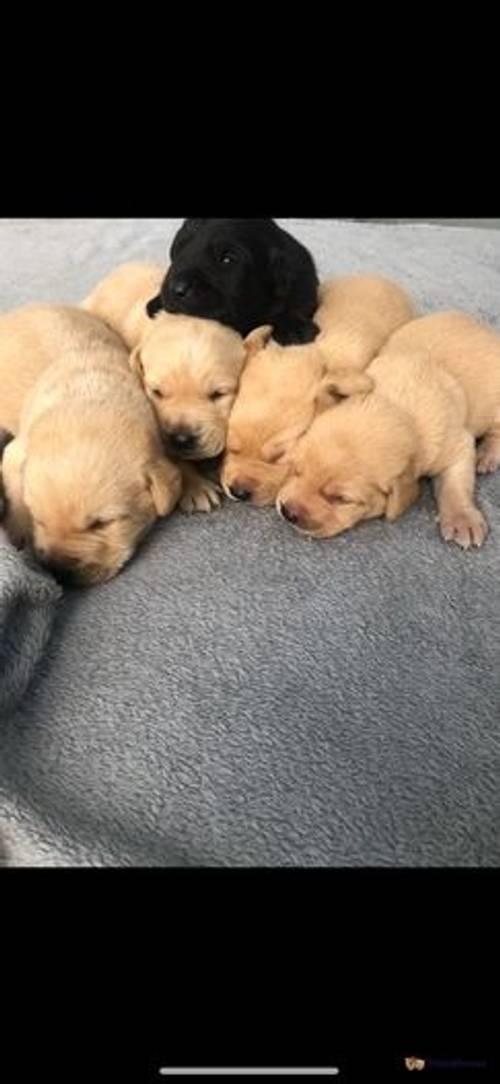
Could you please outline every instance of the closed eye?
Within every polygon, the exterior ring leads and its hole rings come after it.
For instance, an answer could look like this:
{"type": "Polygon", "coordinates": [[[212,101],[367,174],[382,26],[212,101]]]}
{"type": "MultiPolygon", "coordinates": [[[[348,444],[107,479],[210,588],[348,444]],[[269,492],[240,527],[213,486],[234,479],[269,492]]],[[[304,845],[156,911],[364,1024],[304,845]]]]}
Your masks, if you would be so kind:
{"type": "Polygon", "coordinates": [[[108,518],[102,517],[96,517],[87,524],[84,530],[89,531],[97,531],[105,528],[119,521],[130,519],[129,515],[125,513],[108,518]]]}
{"type": "Polygon", "coordinates": [[[114,520],[97,517],[88,523],[85,530],[90,531],[96,531],[101,529],[109,525],[114,520]]]}
{"type": "Polygon", "coordinates": [[[351,498],[340,494],[333,494],[329,495],[325,493],[322,493],[324,500],[331,505],[339,503],[350,504],[354,503],[351,498]]]}
{"type": "Polygon", "coordinates": [[[284,459],[286,455],[286,450],[282,449],[267,457],[267,462],[270,464],[274,464],[278,463],[284,459]]]}
{"type": "Polygon", "coordinates": [[[209,393],[208,398],[212,401],[216,401],[220,399],[228,396],[234,394],[233,389],[216,389],[209,393]]]}

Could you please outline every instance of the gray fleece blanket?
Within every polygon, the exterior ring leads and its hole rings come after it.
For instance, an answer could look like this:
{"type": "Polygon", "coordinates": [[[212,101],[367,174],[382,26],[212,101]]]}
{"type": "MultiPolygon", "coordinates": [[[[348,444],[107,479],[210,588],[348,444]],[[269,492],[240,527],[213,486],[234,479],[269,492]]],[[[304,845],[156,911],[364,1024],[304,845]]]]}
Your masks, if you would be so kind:
{"type": "MultiPolygon", "coordinates": [[[[490,866],[500,862],[500,477],[479,480],[479,501],[492,529],[483,551],[466,553],[440,542],[430,491],[424,486],[422,501],[395,525],[375,520],[335,540],[311,543],[296,536],[274,513],[229,504],[213,515],[185,518],[178,512],[155,530],[128,569],[112,583],[85,592],[67,591],[57,605],[50,639],[48,614],[32,681],[16,708],[4,712],[0,729],[0,832],[9,863],[43,865],[171,865],[490,866]]],[[[314,254],[321,274],[376,270],[395,277],[411,289],[424,312],[459,306],[500,326],[500,232],[307,220],[281,220],[314,254]]],[[[33,298],[78,301],[100,276],[125,259],[167,259],[168,242],[179,222],[146,220],[4,221],[0,226],[0,273],[4,308],[33,298]]],[[[8,631],[14,656],[33,641],[20,625],[8,631]]],[[[42,576],[46,602],[54,618],[54,586],[42,576]]],[[[18,614],[23,613],[24,570],[18,581],[18,614]]],[[[10,623],[1,602],[2,641],[10,623]]]]}
{"type": "Polygon", "coordinates": [[[41,569],[30,563],[10,545],[4,531],[0,528],[0,720],[20,701],[26,690],[49,637],[57,602],[62,593],[54,579],[43,573],[41,569]]]}

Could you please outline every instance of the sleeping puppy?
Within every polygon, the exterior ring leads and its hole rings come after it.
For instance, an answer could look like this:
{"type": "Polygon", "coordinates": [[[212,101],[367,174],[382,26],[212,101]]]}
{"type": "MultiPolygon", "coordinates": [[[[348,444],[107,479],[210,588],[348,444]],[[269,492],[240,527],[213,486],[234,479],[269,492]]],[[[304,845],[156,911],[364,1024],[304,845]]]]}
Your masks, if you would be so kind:
{"type": "Polygon", "coordinates": [[[167,445],[173,454],[191,461],[213,459],[224,451],[229,415],[235,399],[244,365],[255,352],[262,349],[273,331],[269,326],[256,329],[244,339],[234,331],[214,321],[161,313],[130,357],[131,365],[140,376],[147,396],[154,406],[167,445]]]}
{"type": "Polygon", "coordinates": [[[244,339],[235,331],[213,320],[161,313],[152,323],[144,313],[153,282],[160,284],[163,271],[153,264],[132,263],[121,266],[104,278],[84,301],[82,307],[98,315],[124,339],[132,350],[131,364],[155,410],[169,455],[183,463],[183,494],[180,507],[185,512],[207,512],[220,504],[220,491],[214,477],[201,474],[195,465],[218,457],[224,451],[229,414],[236,395],[242,370],[249,357],[266,342],[273,330],[269,327],[257,328],[244,339]]]}
{"type": "Polygon", "coordinates": [[[318,279],[313,260],[307,249],[270,219],[191,219],[186,220],[174,239],[170,252],[171,263],[158,295],[151,300],[146,310],[152,319],[160,310],[216,320],[232,328],[244,336],[260,325],[273,324],[275,340],[282,344],[306,343],[314,340],[318,330],[313,318],[317,305],[318,279]]]}
{"type": "Polygon", "coordinates": [[[397,331],[364,375],[375,383],[372,391],[349,399],[330,412],[317,419],[290,456],[291,473],[278,495],[277,508],[281,515],[299,531],[318,538],[334,536],[366,519],[382,516],[393,521],[418,499],[420,477],[432,477],[442,537],[463,547],[480,546],[486,537],[487,523],[474,502],[474,473],[495,470],[500,463],[500,335],[461,313],[439,313],[416,320],[397,331]],[[477,453],[474,440],[483,437],[477,453]]]}
{"type": "Polygon", "coordinates": [[[317,415],[344,397],[372,386],[365,378],[362,371],[392,332],[415,314],[412,302],[399,286],[384,279],[371,276],[347,276],[325,283],[321,288],[321,302],[316,319],[322,330],[313,345],[282,348],[273,342],[250,359],[243,373],[239,391],[229,422],[226,455],[222,472],[222,484],[228,496],[262,506],[273,503],[288,471],[287,457],[296,442],[308,429],[317,415]]]}
{"type": "Polygon", "coordinates": [[[162,267],[153,263],[143,262],[131,262],[119,266],[103,278],[83,301],[81,306],[84,310],[94,313],[123,338],[131,351],[151,328],[151,323],[146,311],[147,303],[160,289],[164,273],[162,267]]]}
{"type": "Polygon", "coordinates": [[[49,306],[32,306],[12,314],[1,321],[0,342],[9,334],[8,349],[13,370],[23,371],[26,343],[31,346],[30,363],[35,370],[37,343],[40,358],[53,357],[33,385],[23,405],[15,438],[5,448],[2,467],[7,502],[6,529],[15,545],[29,545],[40,562],[63,582],[81,586],[106,582],[119,572],[158,517],[168,515],[181,497],[181,471],[165,457],[156,418],[129,363],[128,350],[119,338],[97,319],[80,311],[49,306]],[[22,334],[12,333],[22,325],[22,334]]]}
{"type": "Polygon", "coordinates": [[[327,355],[329,368],[365,369],[376,356],[388,339],[397,329],[418,315],[413,301],[401,286],[381,276],[365,275],[349,275],[326,281],[319,288],[319,307],[315,315],[315,321],[321,330],[315,344],[327,355]]]}

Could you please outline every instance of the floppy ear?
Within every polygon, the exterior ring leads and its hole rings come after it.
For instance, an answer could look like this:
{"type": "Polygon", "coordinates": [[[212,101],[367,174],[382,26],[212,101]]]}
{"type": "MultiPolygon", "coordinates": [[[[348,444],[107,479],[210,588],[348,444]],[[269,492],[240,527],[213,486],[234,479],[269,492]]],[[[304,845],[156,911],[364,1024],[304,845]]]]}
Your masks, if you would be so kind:
{"type": "Polygon", "coordinates": [[[308,426],[301,422],[276,436],[269,439],[263,446],[261,450],[261,458],[269,463],[286,462],[289,454],[294,448],[296,443],[306,433],[308,426]]]}
{"type": "Polygon", "coordinates": [[[374,386],[373,380],[366,372],[346,369],[330,373],[321,381],[316,397],[316,405],[319,410],[326,409],[343,399],[360,394],[367,394],[373,390],[374,386]]]}
{"type": "Polygon", "coordinates": [[[271,325],[264,325],[255,329],[246,336],[244,340],[244,346],[246,351],[247,359],[260,350],[265,346],[272,335],[273,329],[271,325]]]}
{"type": "Polygon", "coordinates": [[[162,517],[168,515],[173,509],[180,498],[182,486],[182,477],[178,467],[165,457],[161,457],[149,464],[146,473],[146,482],[158,516],[162,517]]]}
{"type": "Polygon", "coordinates": [[[387,495],[387,500],[385,512],[385,516],[389,521],[393,521],[404,513],[411,505],[417,501],[420,491],[412,460],[410,460],[401,473],[392,482],[387,495]]]}
{"type": "Polygon", "coordinates": [[[129,363],[131,368],[143,382],[144,372],[142,361],[140,344],[133,349],[133,350],[129,358],[129,363]]]}

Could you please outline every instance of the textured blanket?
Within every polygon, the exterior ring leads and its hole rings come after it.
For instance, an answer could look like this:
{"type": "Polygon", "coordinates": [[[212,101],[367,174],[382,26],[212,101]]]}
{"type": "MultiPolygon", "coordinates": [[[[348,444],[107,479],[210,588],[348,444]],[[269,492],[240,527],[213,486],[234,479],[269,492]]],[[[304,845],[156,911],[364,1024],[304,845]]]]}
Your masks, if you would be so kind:
{"type": "MultiPolygon", "coordinates": [[[[130,566],[112,583],[85,592],[67,591],[58,606],[50,640],[39,634],[37,671],[17,709],[3,715],[0,731],[0,832],[10,863],[61,865],[219,865],[446,866],[499,865],[500,854],[500,474],[478,481],[478,499],[492,530],[482,551],[465,553],[439,540],[430,490],[424,486],[421,502],[395,524],[375,520],[333,541],[309,542],[295,535],[274,513],[230,504],[212,515],[187,518],[178,513],[156,528],[130,566]]],[[[500,232],[307,220],[279,220],[313,250],[321,275],[376,270],[396,277],[410,289],[425,312],[458,306],[500,325],[500,232]]],[[[0,273],[4,308],[32,298],[78,301],[107,270],[128,259],[165,259],[177,221],[4,221],[0,226],[0,273]]],[[[37,583],[47,607],[54,606],[54,586],[39,574],[37,583]]],[[[15,628],[9,632],[12,646],[28,641],[15,628]]],[[[2,639],[8,625],[2,607],[2,639]]]]}
{"type": "Polygon", "coordinates": [[[4,532],[0,526],[0,721],[24,695],[49,637],[57,602],[62,593],[53,579],[34,565],[30,565],[10,544],[4,532]]]}

